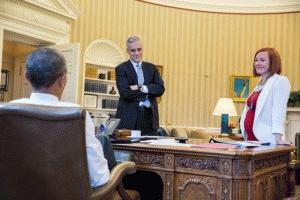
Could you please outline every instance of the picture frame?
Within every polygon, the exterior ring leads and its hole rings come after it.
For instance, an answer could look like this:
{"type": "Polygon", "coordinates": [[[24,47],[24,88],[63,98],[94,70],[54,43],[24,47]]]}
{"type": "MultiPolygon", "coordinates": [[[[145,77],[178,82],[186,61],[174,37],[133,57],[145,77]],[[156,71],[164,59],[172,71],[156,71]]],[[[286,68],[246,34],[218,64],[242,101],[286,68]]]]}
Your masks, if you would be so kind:
{"type": "Polygon", "coordinates": [[[248,98],[252,91],[253,85],[253,76],[251,75],[231,75],[230,78],[230,99],[231,97],[234,102],[246,102],[248,98]]]}
{"type": "Polygon", "coordinates": [[[4,102],[4,92],[0,92],[0,102],[4,102]]]}
{"type": "Polygon", "coordinates": [[[2,70],[1,73],[1,86],[0,91],[8,91],[9,77],[9,71],[7,70],[2,70]]]}
{"type": "Polygon", "coordinates": [[[98,96],[94,95],[85,94],[84,97],[84,107],[92,108],[96,108],[97,106],[97,97],[98,96]]]}
{"type": "Polygon", "coordinates": [[[163,66],[161,65],[156,65],[157,68],[159,72],[161,77],[163,76],[163,66]]]}
{"type": "MultiPolygon", "coordinates": [[[[163,75],[163,66],[161,65],[156,65],[157,68],[162,79],[163,75]]],[[[162,98],[163,97],[157,97],[157,102],[160,103],[162,98]]]]}
{"type": "Polygon", "coordinates": [[[107,125],[106,129],[105,134],[109,135],[113,135],[113,134],[117,128],[121,120],[122,119],[114,118],[110,118],[107,124],[107,125]]]}

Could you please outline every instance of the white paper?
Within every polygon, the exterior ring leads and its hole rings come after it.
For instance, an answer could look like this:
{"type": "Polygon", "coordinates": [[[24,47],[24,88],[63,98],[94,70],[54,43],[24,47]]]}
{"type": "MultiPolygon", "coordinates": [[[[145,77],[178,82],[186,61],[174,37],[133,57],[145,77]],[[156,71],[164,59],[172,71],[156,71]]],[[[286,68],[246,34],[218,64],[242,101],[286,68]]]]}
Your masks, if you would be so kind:
{"type": "Polygon", "coordinates": [[[246,147],[257,147],[262,145],[258,142],[254,142],[244,141],[236,141],[238,142],[233,142],[229,144],[236,145],[246,147]]]}
{"type": "Polygon", "coordinates": [[[141,141],[141,143],[145,143],[153,145],[158,145],[173,146],[189,147],[195,144],[190,144],[180,143],[174,139],[160,139],[158,140],[149,140],[141,141]]]}
{"type": "Polygon", "coordinates": [[[126,136],[133,139],[139,139],[148,138],[159,139],[163,137],[164,136],[126,136]]]}

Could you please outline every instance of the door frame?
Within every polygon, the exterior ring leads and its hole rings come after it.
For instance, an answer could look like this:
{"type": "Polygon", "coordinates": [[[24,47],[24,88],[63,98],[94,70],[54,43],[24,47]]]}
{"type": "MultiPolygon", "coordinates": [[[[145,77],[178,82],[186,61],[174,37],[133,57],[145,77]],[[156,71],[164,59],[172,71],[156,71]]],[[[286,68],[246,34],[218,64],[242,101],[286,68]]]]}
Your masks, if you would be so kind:
{"type": "Polygon", "coordinates": [[[68,44],[69,40],[71,27],[70,26],[70,22],[77,19],[79,15],[79,11],[67,0],[45,0],[44,2],[36,1],[21,1],[1,0],[0,9],[0,70],[2,70],[3,46],[4,40],[14,41],[36,46],[36,47],[63,44],[68,44]],[[16,8],[20,12],[15,12],[16,8]]]}

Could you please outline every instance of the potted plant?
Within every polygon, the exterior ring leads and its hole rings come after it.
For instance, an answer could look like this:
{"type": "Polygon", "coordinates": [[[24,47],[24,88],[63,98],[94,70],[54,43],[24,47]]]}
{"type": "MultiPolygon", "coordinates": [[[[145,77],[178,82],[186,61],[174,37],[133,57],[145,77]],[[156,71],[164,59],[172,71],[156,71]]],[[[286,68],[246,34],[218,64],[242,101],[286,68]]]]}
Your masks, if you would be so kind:
{"type": "Polygon", "coordinates": [[[300,105],[300,91],[292,91],[290,94],[288,101],[288,107],[296,107],[294,106],[299,107],[300,105]]]}
{"type": "Polygon", "coordinates": [[[235,127],[236,129],[237,125],[235,122],[231,121],[229,121],[228,126],[229,132],[228,133],[229,135],[233,135],[233,132],[232,132],[235,127]]]}

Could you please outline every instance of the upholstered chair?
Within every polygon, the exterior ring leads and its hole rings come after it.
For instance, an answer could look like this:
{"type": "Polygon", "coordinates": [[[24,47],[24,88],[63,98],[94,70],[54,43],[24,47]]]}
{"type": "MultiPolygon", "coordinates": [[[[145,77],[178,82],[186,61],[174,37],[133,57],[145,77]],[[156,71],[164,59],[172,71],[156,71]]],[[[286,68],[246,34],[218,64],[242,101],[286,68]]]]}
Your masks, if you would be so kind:
{"type": "Polygon", "coordinates": [[[170,134],[171,137],[181,137],[188,138],[188,136],[184,128],[177,127],[179,128],[172,128],[170,134]]]}
{"type": "Polygon", "coordinates": [[[0,178],[0,199],[47,199],[51,200],[56,199],[116,199],[120,198],[119,193],[126,199],[130,199],[130,195],[135,199],[139,199],[139,195],[135,192],[129,193],[123,189],[121,180],[124,175],[136,172],[136,167],[135,163],[129,162],[118,165],[112,170],[110,178],[107,184],[92,190],[90,186],[87,162],[85,139],[85,120],[86,110],[79,108],[64,108],[34,105],[10,104],[4,104],[0,109],[0,178]]]}

